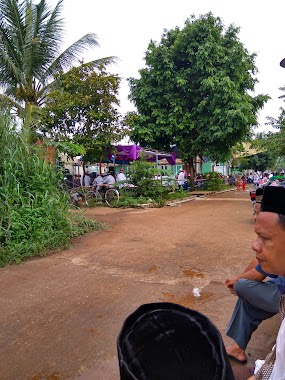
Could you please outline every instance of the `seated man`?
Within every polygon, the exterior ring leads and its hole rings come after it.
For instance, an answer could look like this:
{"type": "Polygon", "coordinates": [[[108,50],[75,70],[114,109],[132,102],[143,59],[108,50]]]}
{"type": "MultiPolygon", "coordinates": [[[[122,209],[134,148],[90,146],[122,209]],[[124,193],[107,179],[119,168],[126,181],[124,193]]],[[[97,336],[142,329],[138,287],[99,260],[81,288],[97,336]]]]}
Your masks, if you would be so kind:
{"type": "Polygon", "coordinates": [[[93,184],[94,188],[95,194],[98,195],[101,189],[103,182],[103,176],[100,174],[96,176],[92,184],[93,184]]]}
{"type": "Polygon", "coordinates": [[[103,174],[103,181],[101,187],[105,189],[106,190],[110,188],[113,188],[115,183],[115,179],[111,173],[109,172],[107,172],[103,174]]]}
{"type": "Polygon", "coordinates": [[[262,321],[271,317],[278,313],[279,303],[280,298],[285,289],[285,278],[281,276],[277,276],[265,273],[261,268],[256,259],[253,259],[244,272],[237,276],[226,280],[225,282],[230,291],[239,297],[237,302],[227,329],[226,334],[236,342],[233,345],[226,348],[228,354],[230,359],[243,364],[247,362],[245,351],[252,334],[257,328],[262,321]],[[268,276],[271,278],[266,282],[262,282],[268,276]]]}
{"type": "Polygon", "coordinates": [[[122,188],[123,187],[125,183],[123,182],[127,181],[127,179],[124,173],[124,171],[122,167],[116,177],[116,182],[120,183],[119,184],[119,188],[122,188]]]}
{"type": "MultiPolygon", "coordinates": [[[[263,198],[261,204],[261,211],[257,218],[255,226],[256,238],[252,245],[252,249],[255,251],[256,257],[263,271],[267,273],[275,273],[281,276],[285,277],[285,256],[284,252],[285,240],[285,189],[281,187],[267,186],[264,190],[263,198]]],[[[254,375],[249,377],[245,372],[243,378],[240,373],[235,374],[235,380],[281,380],[285,378],[285,323],[285,296],[284,291],[280,298],[279,310],[281,317],[281,323],[276,342],[270,353],[266,357],[264,361],[258,359],[255,363],[254,375]]],[[[240,368],[245,368],[241,366],[234,366],[240,368]]]]}

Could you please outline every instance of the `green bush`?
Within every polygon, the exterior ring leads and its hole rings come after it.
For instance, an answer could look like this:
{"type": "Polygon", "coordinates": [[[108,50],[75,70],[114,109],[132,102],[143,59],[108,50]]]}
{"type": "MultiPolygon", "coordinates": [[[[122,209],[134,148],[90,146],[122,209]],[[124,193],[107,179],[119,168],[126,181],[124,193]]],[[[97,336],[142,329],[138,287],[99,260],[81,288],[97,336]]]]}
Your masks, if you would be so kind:
{"type": "Polygon", "coordinates": [[[167,200],[176,200],[188,198],[193,196],[192,194],[184,190],[176,190],[178,191],[168,193],[165,198],[167,200]]]}
{"type": "Polygon", "coordinates": [[[222,179],[220,173],[214,172],[204,173],[204,178],[206,179],[205,184],[205,189],[211,191],[219,191],[225,188],[223,177],[222,179]]]}
{"type": "Polygon", "coordinates": [[[71,238],[90,228],[97,228],[96,224],[88,225],[74,220],[74,216],[69,211],[68,199],[60,187],[62,179],[62,173],[56,170],[55,165],[47,161],[43,152],[39,147],[25,143],[11,121],[10,115],[0,114],[0,157],[1,161],[0,170],[0,266],[21,261],[26,258],[44,254],[48,250],[67,247],[71,238]]]}
{"type": "Polygon", "coordinates": [[[120,196],[119,202],[117,206],[117,207],[130,208],[135,207],[139,207],[140,205],[148,203],[149,199],[144,197],[138,196],[130,196],[122,194],[124,195],[120,196]]]}
{"type": "Polygon", "coordinates": [[[161,180],[156,180],[154,179],[157,174],[160,174],[157,169],[154,168],[152,163],[147,162],[145,158],[141,157],[140,159],[134,162],[130,168],[130,174],[129,172],[130,181],[133,185],[137,186],[137,195],[142,197],[150,199],[159,204],[163,203],[164,194],[168,192],[168,191],[162,184],[161,180]]]}

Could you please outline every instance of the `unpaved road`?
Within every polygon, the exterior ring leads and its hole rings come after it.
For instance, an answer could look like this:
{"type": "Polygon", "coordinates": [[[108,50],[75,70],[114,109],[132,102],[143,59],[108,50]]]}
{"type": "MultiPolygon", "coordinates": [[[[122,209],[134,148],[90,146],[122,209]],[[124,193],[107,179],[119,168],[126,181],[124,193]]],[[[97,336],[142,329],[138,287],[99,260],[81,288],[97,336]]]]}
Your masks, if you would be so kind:
{"type": "MultiPolygon", "coordinates": [[[[225,329],[232,312],[236,298],[229,293],[223,283],[226,277],[239,272],[253,257],[251,246],[254,237],[251,205],[248,192],[231,191],[160,209],[124,209],[96,208],[85,211],[87,216],[104,222],[108,228],[104,231],[75,239],[71,249],[53,253],[47,257],[0,269],[0,380],[57,380],[61,379],[84,380],[119,380],[116,346],[116,339],[125,318],[141,304],[150,302],[167,301],[178,303],[198,310],[210,317],[220,330],[227,345],[230,341],[225,335],[225,329]],[[194,299],[192,291],[195,286],[202,289],[200,298],[194,299]]],[[[250,355],[250,361],[265,354],[271,348],[280,320],[276,317],[262,324],[251,340],[247,351],[250,355]]]]}

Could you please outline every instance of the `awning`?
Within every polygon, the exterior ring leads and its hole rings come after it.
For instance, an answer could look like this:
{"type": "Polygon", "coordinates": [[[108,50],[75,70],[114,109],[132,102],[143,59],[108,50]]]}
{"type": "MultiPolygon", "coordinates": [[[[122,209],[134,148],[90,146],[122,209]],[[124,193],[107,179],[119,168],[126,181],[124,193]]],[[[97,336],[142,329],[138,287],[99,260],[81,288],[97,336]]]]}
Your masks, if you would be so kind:
{"type": "Polygon", "coordinates": [[[135,145],[128,145],[124,146],[120,145],[117,145],[114,152],[107,157],[111,160],[120,161],[130,161],[137,160],[141,153],[145,154],[147,161],[152,162],[157,162],[165,158],[170,165],[175,165],[176,155],[174,152],[170,153],[166,153],[148,149],[135,145]]]}

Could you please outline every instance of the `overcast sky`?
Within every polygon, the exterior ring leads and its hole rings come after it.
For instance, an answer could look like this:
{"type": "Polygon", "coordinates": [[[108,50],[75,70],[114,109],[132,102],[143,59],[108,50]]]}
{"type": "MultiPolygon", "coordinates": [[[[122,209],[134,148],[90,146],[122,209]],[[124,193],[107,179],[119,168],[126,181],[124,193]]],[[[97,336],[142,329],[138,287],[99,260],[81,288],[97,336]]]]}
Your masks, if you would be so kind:
{"type": "MultiPolygon", "coordinates": [[[[272,99],[268,102],[260,113],[259,120],[262,131],[269,128],[265,126],[266,116],[278,117],[280,106],[285,106],[278,98],[281,94],[278,88],[285,85],[285,69],[280,67],[279,63],[285,56],[284,31],[284,24],[285,4],[284,0],[274,0],[265,2],[258,0],[241,0],[237,1],[223,0],[118,0],[64,0],[64,15],[66,26],[65,46],[69,45],[77,39],[89,32],[96,33],[101,46],[85,56],[84,61],[110,56],[118,56],[118,65],[112,68],[112,72],[119,74],[122,78],[122,83],[120,91],[121,110],[122,114],[135,108],[127,99],[129,89],[125,78],[132,77],[138,77],[138,70],[144,66],[144,54],[151,39],[159,42],[164,29],[172,29],[178,26],[182,28],[186,19],[193,14],[197,16],[210,12],[216,17],[220,17],[226,26],[233,24],[241,28],[239,35],[241,41],[250,53],[257,52],[256,65],[259,71],[258,76],[259,84],[256,85],[256,94],[262,93],[270,95],[272,99]]],[[[49,0],[50,4],[55,5],[57,0],[49,0]]]]}

